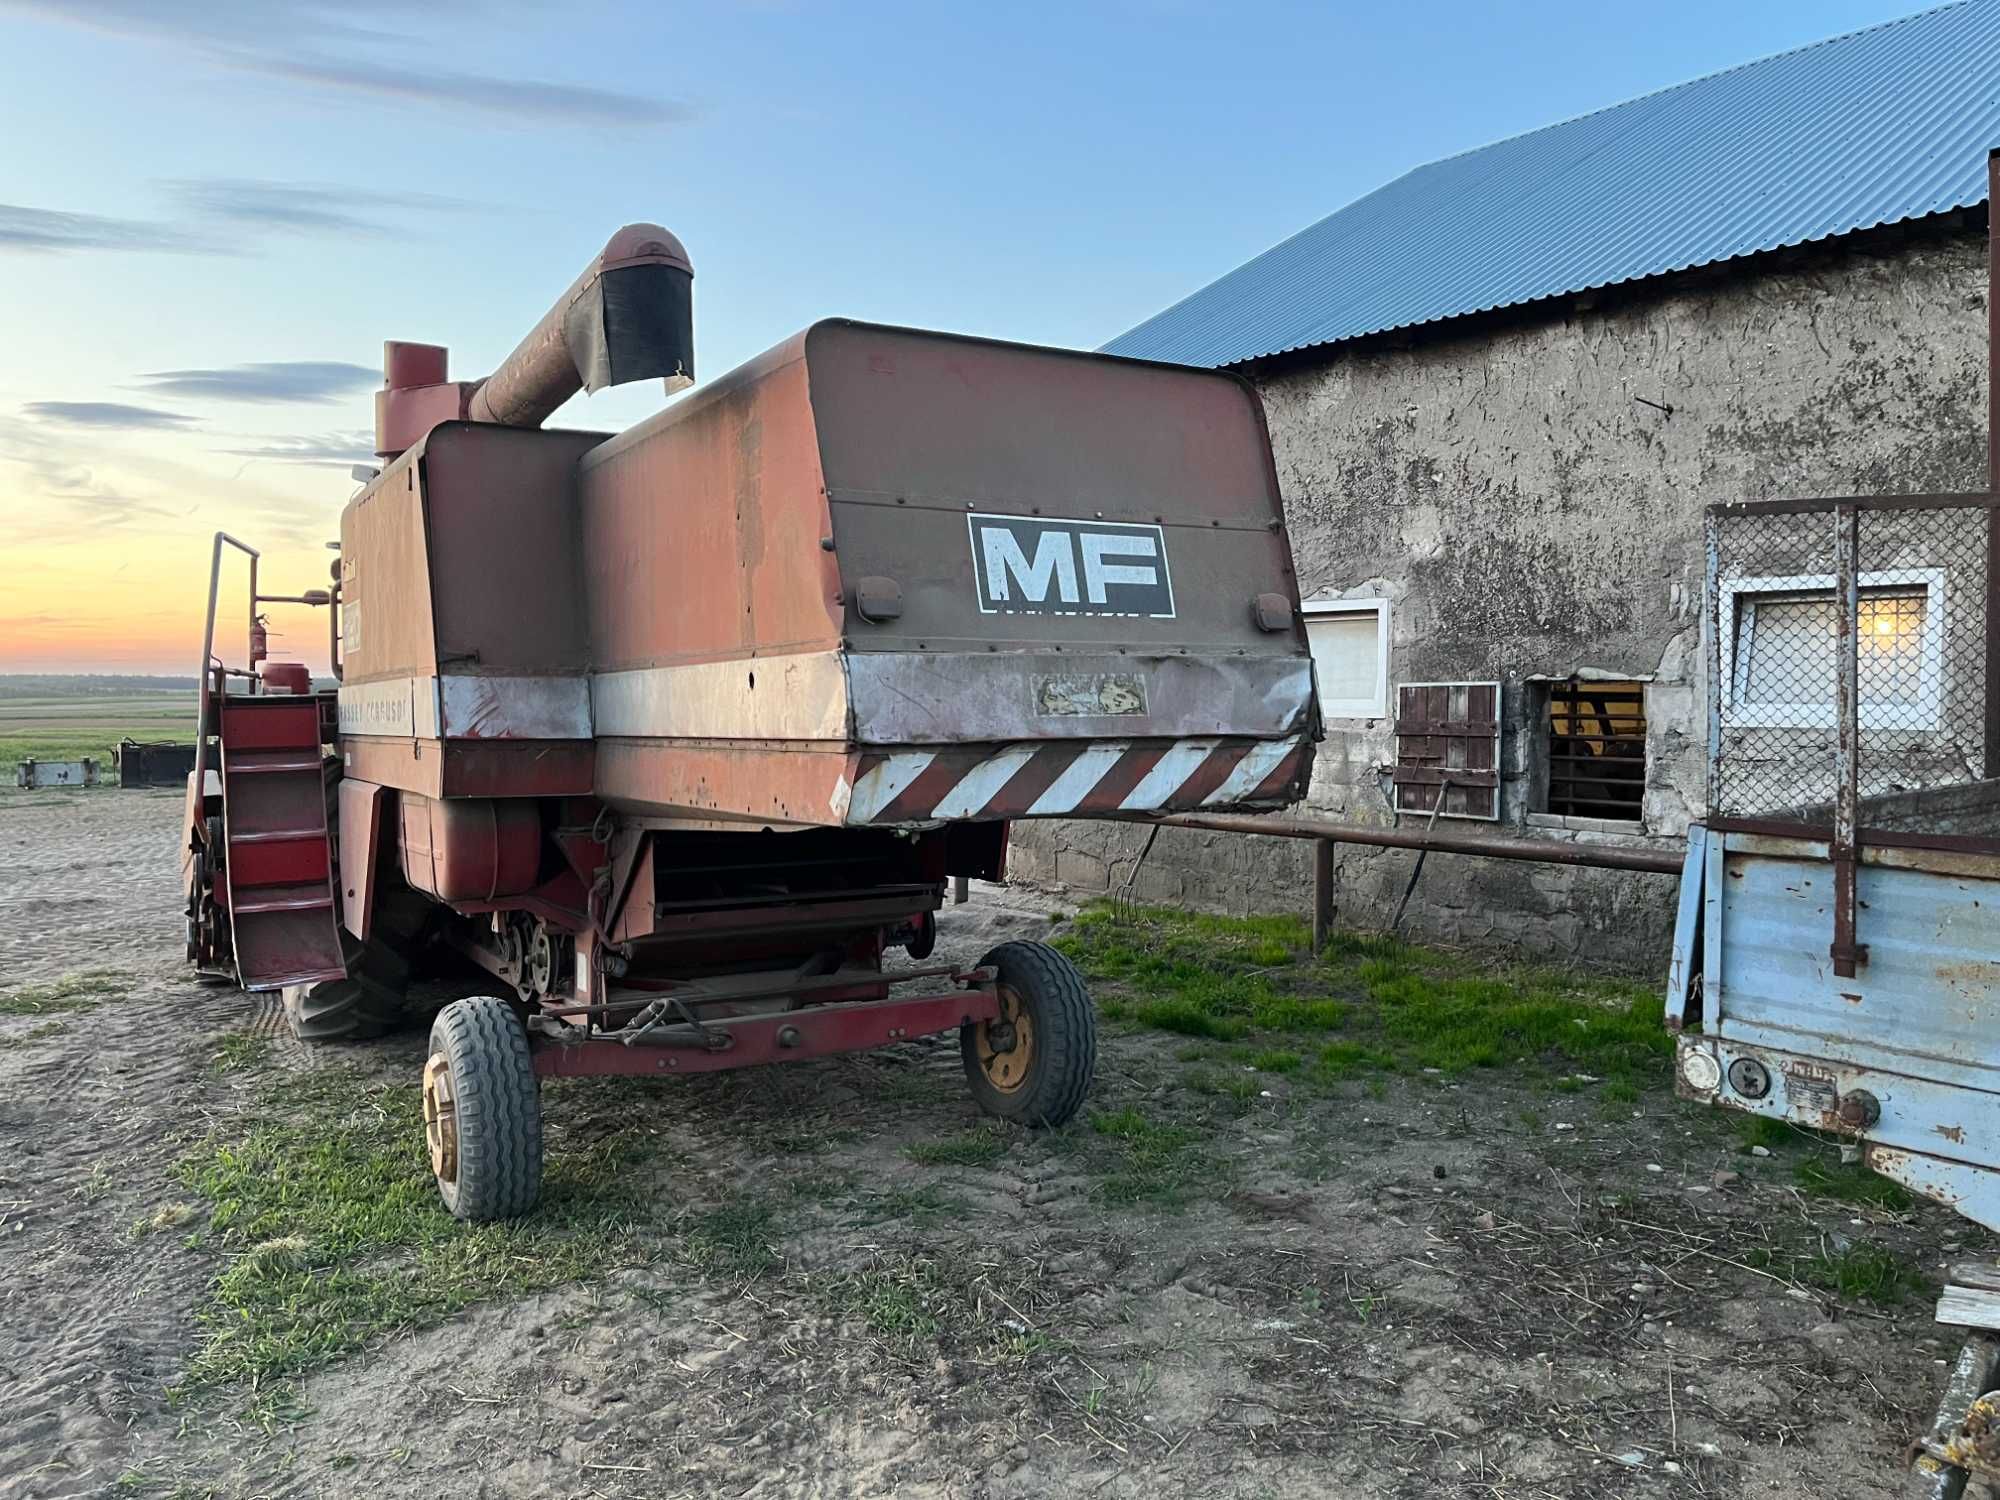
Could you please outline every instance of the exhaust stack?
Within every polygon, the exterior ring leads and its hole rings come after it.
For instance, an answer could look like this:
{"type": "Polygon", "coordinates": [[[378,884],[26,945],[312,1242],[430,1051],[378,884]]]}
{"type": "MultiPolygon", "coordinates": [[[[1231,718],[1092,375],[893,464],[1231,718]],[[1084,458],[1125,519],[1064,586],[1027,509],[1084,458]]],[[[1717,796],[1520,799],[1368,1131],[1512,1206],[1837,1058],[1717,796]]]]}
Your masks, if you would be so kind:
{"type": "Polygon", "coordinates": [[[414,445],[438,422],[459,418],[534,429],[574,394],[661,377],[670,392],[693,382],[692,267],[684,247],[672,233],[654,224],[634,224],[621,228],[499,367],[480,382],[448,382],[446,349],[438,346],[393,342],[384,345],[385,387],[377,393],[376,452],[387,459],[414,445]]]}

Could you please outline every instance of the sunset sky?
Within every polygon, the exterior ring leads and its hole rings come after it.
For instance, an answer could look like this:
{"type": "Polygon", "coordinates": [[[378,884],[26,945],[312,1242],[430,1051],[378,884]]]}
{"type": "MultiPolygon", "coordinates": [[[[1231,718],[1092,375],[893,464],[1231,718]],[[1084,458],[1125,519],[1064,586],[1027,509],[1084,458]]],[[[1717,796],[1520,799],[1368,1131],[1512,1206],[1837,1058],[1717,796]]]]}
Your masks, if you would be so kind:
{"type": "MultiPolygon", "coordinates": [[[[446,342],[460,379],[490,370],[621,222],[655,219],[681,235],[695,263],[698,376],[713,377],[821,316],[842,315],[1092,347],[1412,165],[1912,8],[1857,0],[1693,0],[1668,8],[1591,3],[1244,6],[1165,0],[1086,4],[479,3],[475,0],[0,0],[0,672],[194,672],[211,533],[224,527],[265,549],[267,586],[322,587],[352,463],[367,459],[382,339],[446,342]]],[[[657,407],[657,386],[571,403],[558,422],[616,430],[657,407]]],[[[274,654],[323,663],[324,618],[292,610],[274,618],[274,654]]]]}

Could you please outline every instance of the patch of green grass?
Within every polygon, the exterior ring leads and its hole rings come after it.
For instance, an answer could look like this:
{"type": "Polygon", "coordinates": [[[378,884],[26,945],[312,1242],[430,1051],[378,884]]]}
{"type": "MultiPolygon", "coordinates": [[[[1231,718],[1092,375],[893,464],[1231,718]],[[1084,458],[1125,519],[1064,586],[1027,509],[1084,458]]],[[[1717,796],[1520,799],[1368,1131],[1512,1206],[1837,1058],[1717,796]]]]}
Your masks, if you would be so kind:
{"type": "Polygon", "coordinates": [[[1179,1205],[1219,1174],[1218,1164],[1201,1149],[1205,1143],[1199,1131],[1189,1126],[1152,1119],[1130,1106],[1116,1111],[1091,1113],[1092,1131],[1116,1143],[1114,1165],[1100,1180],[1100,1193],[1106,1202],[1118,1204],[1146,1203],[1162,1206],[1179,1205]]]}
{"type": "Polygon", "coordinates": [[[1238,1072],[1221,1071],[1204,1067],[1189,1070],[1185,1077],[1186,1086],[1194,1093],[1221,1098],[1243,1104],[1255,1099],[1261,1091],[1261,1085],[1254,1075],[1238,1072]]]}
{"type": "Polygon", "coordinates": [[[1000,1128],[990,1125],[980,1125],[951,1136],[916,1143],[907,1148],[906,1154],[917,1163],[927,1165],[985,1166],[992,1164],[1005,1154],[1012,1142],[1000,1128]]]}
{"type": "MultiPolygon", "coordinates": [[[[274,1089],[265,1121],[241,1139],[212,1140],[177,1164],[175,1176],[207,1209],[200,1237],[227,1256],[201,1320],[203,1337],[185,1378],[193,1389],[238,1382],[259,1388],[320,1367],[393,1332],[435,1325],[468,1305],[494,1297],[523,1295],[602,1273],[631,1257],[631,1222],[645,1207],[633,1180],[643,1138],[635,1129],[574,1146],[550,1131],[541,1202],[532,1218],[477,1226],[459,1223],[442,1206],[429,1173],[416,1086],[376,1084],[354,1069],[325,1069],[274,1089]]],[[[716,1260],[747,1255],[750,1230],[705,1225],[716,1260]]]]}
{"type": "Polygon", "coordinates": [[[821,1295],[836,1315],[862,1322],[874,1335],[893,1343],[906,1345],[938,1337],[957,1293],[932,1261],[914,1259],[903,1265],[837,1276],[821,1284],[821,1295]]]}
{"type": "Polygon", "coordinates": [[[1890,1307],[1925,1291],[1925,1282],[1912,1265],[1893,1252],[1876,1246],[1858,1245],[1837,1253],[1823,1253],[1802,1263],[1803,1277],[1849,1299],[1890,1307]]]}
{"type": "Polygon", "coordinates": [[[1251,1016],[1254,1025],[1260,1029],[1289,1032],[1321,1032],[1337,1030],[1346,1025],[1352,1013],[1352,1006],[1347,1002],[1335,999],[1303,999],[1287,996],[1275,996],[1253,1004],[1251,1016]]]}
{"type": "Polygon", "coordinates": [[[1387,934],[1352,931],[1339,931],[1332,934],[1321,951],[1321,958],[1330,961],[1379,961],[1393,963],[1406,959],[1414,951],[1403,940],[1387,934]]]}
{"type": "Polygon", "coordinates": [[[93,969],[70,974],[51,982],[0,987],[0,1016],[38,1016],[57,1012],[90,1009],[129,986],[129,976],[115,970],[93,969]]]}
{"type": "Polygon", "coordinates": [[[1802,1138],[1801,1133],[1785,1120],[1765,1115],[1746,1114],[1739,1116],[1735,1122],[1735,1132],[1744,1150],[1759,1146],[1774,1152],[1780,1149],[1798,1144],[1802,1138]]]}
{"type": "Polygon", "coordinates": [[[1314,1065],[1314,1075],[1326,1081],[1343,1081],[1382,1071],[1394,1071],[1398,1066],[1396,1057],[1386,1051],[1357,1042],[1344,1040],[1327,1043],[1319,1049],[1314,1065]]]}
{"type": "Polygon", "coordinates": [[[1146,1001],[1124,1008],[1123,1015],[1151,1028],[1180,1035],[1200,1037],[1220,1041],[1233,1041],[1247,1035],[1250,1029],[1247,1022],[1237,1017],[1217,1014],[1191,999],[1177,998],[1146,1001]]]}
{"type": "Polygon", "coordinates": [[[683,1251],[698,1269],[734,1276],[754,1275],[774,1265],[778,1258],[773,1245],[775,1211],[768,1202],[752,1196],[734,1198],[721,1206],[692,1216],[681,1225],[683,1251]]]}
{"type": "MultiPolygon", "coordinates": [[[[1529,1065],[1562,1076],[1584,1071],[1630,1090],[1665,1076],[1673,1054],[1658,995],[1632,982],[1527,966],[1495,972],[1468,959],[1373,934],[1337,933],[1315,959],[1305,925],[1293,917],[1235,919],[1154,909],[1123,923],[1103,908],[1084,911],[1058,945],[1103,987],[1105,1013],[1155,1029],[1212,1042],[1248,1043],[1259,1052],[1319,1053],[1313,1076],[1330,1081],[1385,1070],[1453,1075],[1477,1068],[1529,1065]]],[[[1557,1087],[1583,1088],[1580,1078],[1557,1087]]]]}
{"type": "Polygon", "coordinates": [[[1254,1052],[1247,1060],[1248,1065],[1260,1072],[1284,1074],[1295,1072],[1303,1065],[1304,1059],[1300,1053],[1286,1049],[1264,1049],[1254,1052]]]}
{"type": "Polygon", "coordinates": [[[1641,1088],[1630,1079],[1614,1079],[1605,1083],[1600,1091],[1599,1096],[1604,1103],[1611,1105],[1628,1105],[1638,1102],[1641,1096],[1641,1088]]]}
{"type": "Polygon", "coordinates": [[[46,1021],[27,1030],[10,1036],[0,1037],[0,1048],[27,1045],[59,1035],[68,1030],[68,1022],[60,1019],[46,1021]]]}
{"type": "Polygon", "coordinates": [[[1580,1067],[1609,1078],[1656,1077],[1671,1058],[1673,1045],[1662,1024],[1663,1005],[1659,995],[1628,983],[1526,969],[1504,978],[1451,976],[1408,970],[1367,984],[1370,995],[1380,1004],[1382,1032],[1417,1065],[1452,1074],[1475,1068],[1539,1061],[1557,1066],[1580,1067]]]}
{"type": "Polygon", "coordinates": [[[1915,1197],[1900,1184],[1869,1171],[1857,1163],[1831,1164],[1815,1156],[1799,1162],[1794,1171],[1794,1179],[1801,1189],[1818,1197],[1899,1212],[1914,1207],[1915,1197]]]}
{"type": "Polygon", "coordinates": [[[237,1032],[224,1037],[211,1057],[208,1066],[210,1073],[227,1074],[245,1071],[257,1065],[266,1055],[272,1039],[268,1036],[246,1032],[237,1032]]]}

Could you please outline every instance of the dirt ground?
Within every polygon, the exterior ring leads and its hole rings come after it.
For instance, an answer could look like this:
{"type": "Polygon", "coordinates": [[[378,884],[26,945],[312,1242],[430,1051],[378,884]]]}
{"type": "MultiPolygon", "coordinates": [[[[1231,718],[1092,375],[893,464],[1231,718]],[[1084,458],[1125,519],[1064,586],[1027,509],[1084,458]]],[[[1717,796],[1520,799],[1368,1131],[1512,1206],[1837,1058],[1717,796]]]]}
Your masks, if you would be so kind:
{"type": "MultiPolygon", "coordinates": [[[[1613,1110],[1505,1073],[1360,1081],[1327,1088],[1261,1072],[1225,1109],[1189,1102],[1183,1040],[1123,1026],[1106,1030],[1094,1103],[1101,1120],[1052,1135],[984,1131],[963,1088],[955,1041],[622,1091],[552,1086],[544,1096],[551,1134],[582,1150],[599,1131],[646,1138],[624,1174],[639,1203],[610,1257],[561,1267],[553,1289],[489,1298],[425,1325],[391,1330],[273,1390],[188,1382],[218,1316],[218,1281],[243,1255],[177,1164],[271,1123],[329,1067],[407,1085],[425,1052],[422,1023],[376,1044],[311,1052],[288,1040],[270,1003],[194,985],[181,968],[174,794],[6,792],[0,812],[0,1496],[905,1496],[1794,1496],[1849,1500],[1900,1493],[1902,1447],[1927,1420],[1955,1345],[1930,1324],[1930,1285],[1947,1256],[1991,1252],[1986,1237],[1942,1210],[1832,1201],[1803,1191],[1782,1156],[1750,1155],[1731,1123],[1675,1101],[1662,1085],[1613,1110]],[[1798,1272],[1859,1246],[1926,1279],[1886,1306],[1798,1272]],[[1102,1120],[1173,1119],[1177,1190],[1151,1192],[1146,1144],[1102,1120]],[[732,1239],[717,1215],[760,1204],[732,1239]]],[[[1046,898],[984,890],[940,929],[953,956],[1050,930],[1046,898]]]]}

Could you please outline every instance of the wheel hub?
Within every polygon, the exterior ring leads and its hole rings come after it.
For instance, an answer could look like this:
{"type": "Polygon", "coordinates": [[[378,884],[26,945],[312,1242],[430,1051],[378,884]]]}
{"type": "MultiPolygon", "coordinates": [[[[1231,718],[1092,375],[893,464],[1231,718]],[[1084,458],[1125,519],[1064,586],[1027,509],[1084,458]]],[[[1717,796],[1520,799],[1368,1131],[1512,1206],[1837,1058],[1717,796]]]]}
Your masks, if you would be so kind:
{"type": "Polygon", "coordinates": [[[442,1053],[435,1053],[427,1060],[423,1073],[422,1093],[426,1140],[433,1173],[441,1183],[456,1183],[458,1161],[458,1129],[455,1101],[448,1058],[442,1053]]]}
{"type": "Polygon", "coordinates": [[[1025,1085],[1033,1068],[1035,1057],[1034,1021],[1015,990],[1003,984],[998,990],[999,1016],[979,1027],[976,1034],[976,1052],[980,1067],[990,1085],[1001,1094],[1012,1094],[1025,1085]]]}

